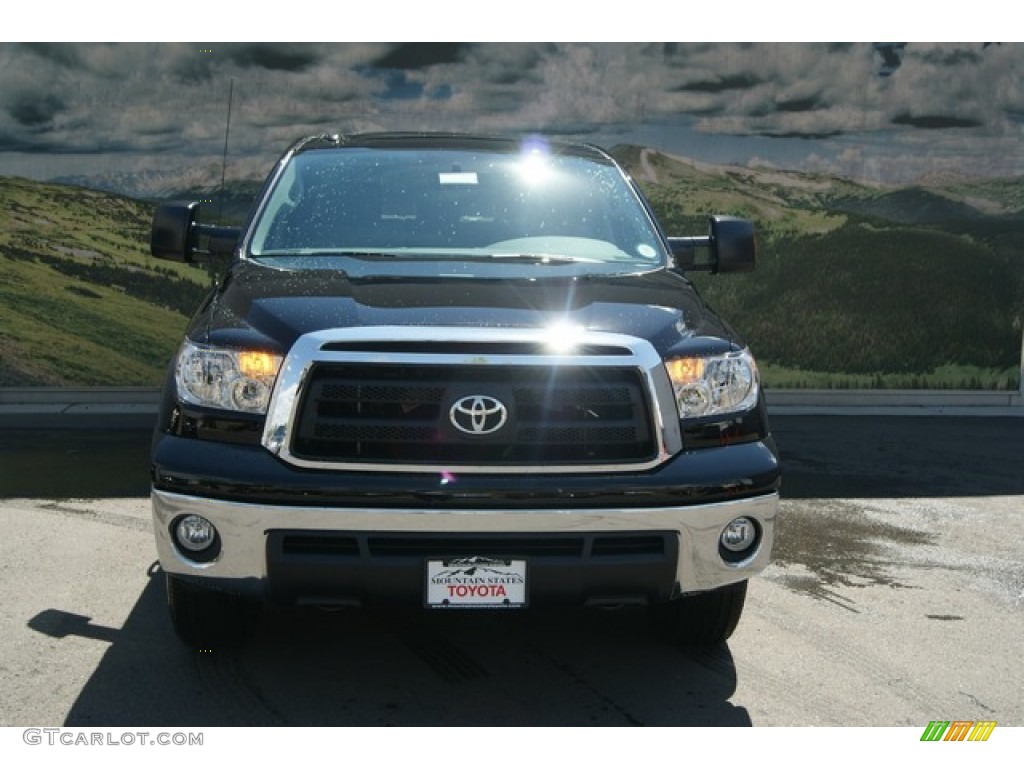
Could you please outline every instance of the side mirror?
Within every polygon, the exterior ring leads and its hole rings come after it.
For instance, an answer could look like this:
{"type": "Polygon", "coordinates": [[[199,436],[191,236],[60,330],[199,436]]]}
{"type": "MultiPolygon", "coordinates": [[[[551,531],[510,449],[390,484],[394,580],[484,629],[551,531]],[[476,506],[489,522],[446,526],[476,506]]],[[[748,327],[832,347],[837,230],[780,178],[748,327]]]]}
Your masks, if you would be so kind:
{"type": "Polygon", "coordinates": [[[195,202],[172,202],[159,205],[154,214],[151,232],[150,250],[154,257],[188,263],[205,260],[210,256],[229,256],[235,249],[240,232],[240,228],[199,224],[198,220],[199,204],[195,202]],[[200,249],[200,237],[206,238],[206,249],[200,249]]]}
{"type": "Polygon", "coordinates": [[[150,250],[153,257],[189,263],[193,261],[193,256],[197,248],[198,234],[195,228],[198,216],[198,203],[193,202],[189,203],[174,202],[159,205],[155,212],[152,224],[150,250]]]}
{"type": "Polygon", "coordinates": [[[709,235],[701,237],[669,237],[668,241],[677,265],[680,269],[707,271],[713,273],[746,272],[754,270],[756,263],[756,244],[753,223],[749,220],[726,216],[711,216],[709,222],[709,235]],[[700,258],[702,251],[706,252],[704,258],[700,258]]]}

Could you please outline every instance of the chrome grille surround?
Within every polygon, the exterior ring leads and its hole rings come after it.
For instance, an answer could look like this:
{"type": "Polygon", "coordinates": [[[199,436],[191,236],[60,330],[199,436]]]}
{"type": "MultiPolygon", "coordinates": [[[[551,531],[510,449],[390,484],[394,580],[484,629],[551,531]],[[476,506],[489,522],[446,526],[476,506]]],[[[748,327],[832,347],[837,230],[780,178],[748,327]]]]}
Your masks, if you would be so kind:
{"type": "Polygon", "coordinates": [[[270,403],[262,443],[268,450],[290,465],[313,469],[418,473],[447,472],[501,474],[549,474],[642,471],[661,465],[683,448],[680,426],[671,386],[660,357],[647,340],[622,334],[580,331],[574,338],[576,352],[563,349],[540,352],[550,341],[550,333],[543,329],[441,327],[373,326],[319,331],[300,336],[284,360],[270,403]],[[399,365],[413,368],[445,366],[497,370],[562,367],[630,370],[636,373],[646,401],[653,450],[645,460],[618,463],[598,462],[517,463],[428,461],[407,462],[304,458],[293,449],[303,401],[316,366],[333,364],[351,366],[399,365]]]}

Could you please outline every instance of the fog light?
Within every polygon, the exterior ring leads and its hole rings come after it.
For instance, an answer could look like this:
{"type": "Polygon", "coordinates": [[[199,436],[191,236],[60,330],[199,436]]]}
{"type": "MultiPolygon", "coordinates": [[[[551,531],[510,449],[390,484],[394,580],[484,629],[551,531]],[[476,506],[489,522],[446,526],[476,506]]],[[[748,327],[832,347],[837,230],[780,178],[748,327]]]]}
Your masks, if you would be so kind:
{"type": "Polygon", "coordinates": [[[190,552],[199,553],[209,548],[215,543],[217,536],[216,529],[210,521],[198,515],[191,514],[183,517],[179,520],[175,528],[175,534],[178,544],[184,549],[190,552]]]}
{"type": "Polygon", "coordinates": [[[723,530],[720,538],[722,546],[731,553],[742,553],[754,545],[757,535],[757,529],[753,521],[745,517],[740,517],[731,521],[723,530]]]}

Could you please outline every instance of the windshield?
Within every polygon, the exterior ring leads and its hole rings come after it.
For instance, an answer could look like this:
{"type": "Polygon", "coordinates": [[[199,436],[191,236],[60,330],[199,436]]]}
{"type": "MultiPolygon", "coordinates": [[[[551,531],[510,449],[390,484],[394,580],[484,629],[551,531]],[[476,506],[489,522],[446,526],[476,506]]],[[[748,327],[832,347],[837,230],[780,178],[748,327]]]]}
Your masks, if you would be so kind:
{"type": "Polygon", "coordinates": [[[661,241],[641,202],[616,166],[593,159],[533,150],[516,153],[470,150],[349,148],[307,151],[294,156],[279,176],[255,224],[249,251],[253,257],[298,257],[331,256],[367,260],[520,260],[549,265],[613,265],[614,269],[654,268],[666,263],[661,241]]]}

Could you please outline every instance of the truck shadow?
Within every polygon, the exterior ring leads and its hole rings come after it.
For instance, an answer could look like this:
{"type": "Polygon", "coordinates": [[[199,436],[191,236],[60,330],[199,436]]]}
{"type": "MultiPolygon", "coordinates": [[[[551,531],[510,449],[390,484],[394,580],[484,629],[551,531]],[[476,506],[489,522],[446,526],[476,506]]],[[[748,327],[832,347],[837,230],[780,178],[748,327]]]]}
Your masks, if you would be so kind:
{"type": "Polygon", "coordinates": [[[86,617],[55,610],[44,611],[29,621],[30,628],[53,637],[80,635],[111,644],[69,711],[64,725],[78,727],[322,726],[600,726],[623,725],[700,726],[751,726],[748,711],[729,702],[736,689],[736,670],[727,646],[704,652],[673,648],[652,634],[642,611],[622,609],[612,612],[580,610],[499,614],[472,612],[436,614],[419,611],[305,610],[269,614],[254,639],[237,651],[191,651],[179,643],[166,616],[162,573],[154,566],[147,585],[121,629],[93,626],[86,617]]]}

